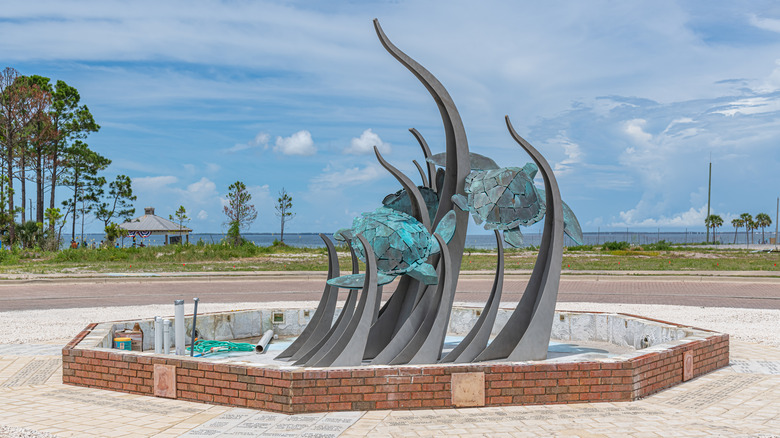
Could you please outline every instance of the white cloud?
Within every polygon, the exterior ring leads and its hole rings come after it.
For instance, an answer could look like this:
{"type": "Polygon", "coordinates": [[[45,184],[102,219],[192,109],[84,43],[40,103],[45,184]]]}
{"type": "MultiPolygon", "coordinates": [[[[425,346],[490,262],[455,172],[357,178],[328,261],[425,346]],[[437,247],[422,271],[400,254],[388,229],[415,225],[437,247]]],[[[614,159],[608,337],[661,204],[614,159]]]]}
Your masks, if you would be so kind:
{"type": "Polygon", "coordinates": [[[761,18],[754,14],[750,14],[750,24],[761,29],[770,31],[780,33],[780,20],[776,19],[766,18],[761,18]]]}
{"type": "Polygon", "coordinates": [[[780,100],[774,98],[764,97],[752,97],[748,98],[740,99],[734,101],[725,109],[714,111],[716,113],[732,116],[739,114],[747,115],[754,114],[758,114],[770,112],[780,111],[780,100]]]}
{"type": "Polygon", "coordinates": [[[572,166],[581,163],[583,155],[579,144],[572,141],[567,137],[565,131],[558,134],[552,143],[556,143],[563,148],[566,158],[554,164],[554,172],[559,176],[566,174],[572,170],[572,166]]]}
{"type": "Polygon", "coordinates": [[[177,192],[186,198],[189,202],[199,204],[205,204],[218,197],[218,193],[216,189],[216,184],[207,178],[203,177],[198,181],[188,185],[185,190],[178,189],[177,192]]]}
{"type": "Polygon", "coordinates": [[[276,137],[276,144],[274,148],[274,152],[279,152],[286,155],[300,155],[305,156],[315,154],[317,150],[313,142],[310,132],[305,130],[303,130],[295,133],[289,137],[284,138],[280,137],[276,137]]]}
{"type": "Polygon", "coordinates": [[[154,177],[138,177],[132,179],[132,184],[134,189],[140,191],[156,191],[165,186],[175,184],[179,180],[174,176],[156,176],[154,177]]]}
{"type": "Polygon", "coordinates": [[[202,220],[204,220],[208,218],[208,213],[204,210],[200,210],[197,214],[197,219],[202,220]]]}
{"type": "Polygon", "coordinates": [[[706,216],[707,206],[705,205],[698,209],[691,207],[689,210],[668,216],[660,215],[658,218],[646,217],[647,210],[646,205],[640,202],[636,208],[619,212],[620,220],[612,223],[608,226],[615,227],[702,227],[706,216]]]}
{"type": "Polygon", "coordinates": [[[629,121],[625,122],[624,127],[624,132],[631,138],[638,143],[644,144],[648,143],[652,140],[653,136],[643,130],[646,125],[646,120],[642,119],[634,119],[629,121]]]}
{"type": "Polygon", "coordinates": [[[329,172],[329,167],[325,169],[323,174],[316,177],[312,178],[311,183],[312,188],[316,190],[323,188],[333,188],[360,184],[375,181],[387,175],[387,172],[377,164],[369,164],[362,169],[356,166],[342,171],[329,172]]]}
{"type": "Polygon", "coordinates": [[[378,149],[381,154],[387,154],[391,152],[391,145],[382,141],[378,135],[369,128],[364,131],[359,138],[352,138],[349,146],[342,151],[346,154],[362,155],[372,153],[375,145],[378,149]]]}
{"type": "Polygon", "coordinates": [[[256,135],[254,139],[246,143],[241,143],[237,144],[230,148],[224,149],[224,152],[231,153],[239,152],[239,151],[256,148],[267,148],[269,139],[270,138],[268,134],[263,132],[261,132],[256,135]]]}

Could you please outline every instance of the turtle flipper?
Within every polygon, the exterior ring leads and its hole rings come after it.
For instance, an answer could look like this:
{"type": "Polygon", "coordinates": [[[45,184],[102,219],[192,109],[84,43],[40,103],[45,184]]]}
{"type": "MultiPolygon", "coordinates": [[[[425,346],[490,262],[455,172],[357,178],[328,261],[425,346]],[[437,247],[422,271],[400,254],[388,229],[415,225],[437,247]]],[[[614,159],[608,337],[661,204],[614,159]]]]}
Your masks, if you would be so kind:
{"type": "Polygon", "coordinates": [[[504,232],[504,240],[511,246],[516,248],[521,247],[523,243],[523,239],[522,234],[519,228],[513,228],[515,229],[508,230],[504,232]]]}
{"type": "Polygon", "coordinates": [[[459,194],[456,194],[451,197],[453,203],[462,210],[467,212],[470,210],[468,204],[467,198],[463,195],[459,194]]]}
{"type": "MultiPolygon", "coordinates": [[[[349,289],[363,289],[365,278],[365,274],[351,274],[334,278],[326,281],[329,285],[349,289]]],[[[377,276],[377,285],[380,286],[390,283],[395,279],[395,276],[378,273],[377,276]]]]}
{"type": "Polygon", "coordinates": [[[427,263],[423,263],[411,270],[406,273],[413,278],[418,280],[427,285],[434,285],[438,283],[438,276],[433,266],[427,263]]]}
{"type": "Polygon", "coordinates": [[[352,230],[348,228],[344,228],[337,230],[334,234],[334,239],[343,244],[344,242],[345,244],[347,240],[353,240],[354,236],[352,230]]]}
{"type": "Polygon", "coordinates": [[[451,210],[445,214],[439,222],[434,231],[442,237],[445,242],[449,242],[452,238],[454,234],[456,226],[456,216],[454,210],[451,210]]]}
{"type": "Polygon", "coordinates": [[[574,213],[568,205],[564,202],[562,202],[562,208],[564,215],[564,232],[578,245],[583,245],[584,241],[582,232],[581,227],[574,213]]]}

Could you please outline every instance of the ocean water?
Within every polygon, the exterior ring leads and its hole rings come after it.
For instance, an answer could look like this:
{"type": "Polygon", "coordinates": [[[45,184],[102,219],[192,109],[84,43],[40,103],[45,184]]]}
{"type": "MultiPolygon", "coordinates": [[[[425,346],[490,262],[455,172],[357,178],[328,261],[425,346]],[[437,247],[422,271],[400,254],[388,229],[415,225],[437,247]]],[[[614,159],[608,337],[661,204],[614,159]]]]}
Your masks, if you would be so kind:
{"type": "MultiPolygon", "coordinates": [[[[632,244],[641,245],[653,243],[663,240],[673,243],[697,243],[704,242],[706,238],[706,232],[649,232],[614,231],[610,232],[589,232],[583,233],[584,243],[591,245],[600,245],[607,241],[626,241],[632,244]]],[[[302,247],[323,247],[324,243],[317,233],[285,233],[285,243],[291,246],[302,247]]],[[[496,247],[495,237],[491,234],[483,235],[468,235],[466,239],[466,248],[488,249],[496,247]]],[[[247,233],[242,237],[260,246],[269,246],[280,237],[278,233],[247,233]]],[[[193,244],[201,240],[205,243],[219,243],[225,238],[225,234],[213,233],[191,233],[188,240],[193,244]]],[[[524,232],[524,243],[528,246],[539,246],[541,239],[541,232],[524,232]]],[[[165,236],[151,236],[144,239],[136,238],[136,245],[142,242],[147,246],[160,246],[164,244],[165,236]]],[[[104,238],[103,234],[84,234],[84,240],[88,246],[93,244],[98,245],[104,238]]],[[[729,244],[734,242],[734,232],[716,233],[716,240],[721,243],[729,244]]],[[[119,242],[120,246],[132,246],[134,239],[126,238],[119,242]]],[[[736,243],[745,243],[745,232],[740,232],[737,236],[736,243]]],[[[565,236],[565,246],[571,246],[576,245],[571,239],[565,236]]],[[[759,230],[754,237],[754,243],[758,243],[762,236],[759,230]]],[[[66,243],[63,247],[69,246],[69,238],[65,236],[66,243]]],[[[767,241],[774,232],[765,234],[767,241]]],[[[332,234],[326,234],[327,237],[333,239],[332,234]]]]}

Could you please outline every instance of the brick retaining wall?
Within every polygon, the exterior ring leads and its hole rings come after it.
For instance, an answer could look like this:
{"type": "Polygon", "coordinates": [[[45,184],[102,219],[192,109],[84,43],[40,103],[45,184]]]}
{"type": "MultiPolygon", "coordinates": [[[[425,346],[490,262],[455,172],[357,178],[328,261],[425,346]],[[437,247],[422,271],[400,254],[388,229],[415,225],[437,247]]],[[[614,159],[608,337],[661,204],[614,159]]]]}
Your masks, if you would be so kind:
{"type": "Polygon", "coordinates": [[[291,414],[308,412],[424,408],[444,408],[462,406],[494,406],[635,400],[683,382],[684,378],[700,376],[727,365],[729,361],[729,339],[727,334],[717,334],[626,360],[561,363],[485,363],[462,365],[372,366],[332,369],[278,369],[264,366],[209,363],[207,359],[151,356],[132,352],[121,352],[97,348],[82,348],[77,345],[94,328],[94,324],[89,326],[63,349],[63,383],[144,395],[155,395],[155,364],[175,367],[175,399],[252,408],[291,414]],[[484,397],[468,404],[453,398],[452,375],[460,373],[477,373],[481,387],[471,388],[484,397]],[[684,377],[684,361],[687,357],[692,367],[684,377]]]}

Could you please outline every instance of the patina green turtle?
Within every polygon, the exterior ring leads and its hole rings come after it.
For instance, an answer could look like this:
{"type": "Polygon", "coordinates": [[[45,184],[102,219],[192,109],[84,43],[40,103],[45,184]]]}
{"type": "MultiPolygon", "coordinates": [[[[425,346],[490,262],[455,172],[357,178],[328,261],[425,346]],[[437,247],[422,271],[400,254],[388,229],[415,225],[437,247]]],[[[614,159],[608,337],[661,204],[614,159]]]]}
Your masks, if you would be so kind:
{"type": "MultiPolygon", "coordinates": [[[[440,249],[436,240],[421,222],[410,215],[387,207],[381,207],[371,212],[365,213],[353,220],[352,228],[338,230],[333,236],[339,241],[352,240],[357,257],[365,261],[364,248],[354,236],[361,233],[368,242],[376,255],[377,270],[380,275],[379,285],[385,284],[397,276],[406,274],[426,284],[435,284],[439,281],[435,268],[426,262],[429,256],[438,253],[440,249]]],[[[454,211],[450,211],[441,219],[435,231],[447,242],[453,237],[456,221],[454,211]]],[[[327,281],[331,285],[347,288],[362,288],[362,274],[354,274],[335,278],[327,281]]]]}
{"type": "MultiPolygon", "coordinates": [[[[466,178],[464,190],[467,196],[457,194],[452,196],[452,201],[461,209],[471,213],[477,225],[485,222],[484,228],[490,230],[504,230],[504,241],[515,248],[521,246],[523,241],[519,226],[530,226],[543,218],[546,211],[546,198],[544,190],[536,187],[533,181],[539,169],[534,163],[528,163],[521,167],[510,167],[500,168],[492,159],[470,152],[471,172],[466,178]]],[[[572,210],[563,202],[564,220],[564,232],[579,245],[583,241],[581,228],[572,210]]],[[[445,166],[446,154],[437,154],[427,160],[440,166],[445,166]]]]}

